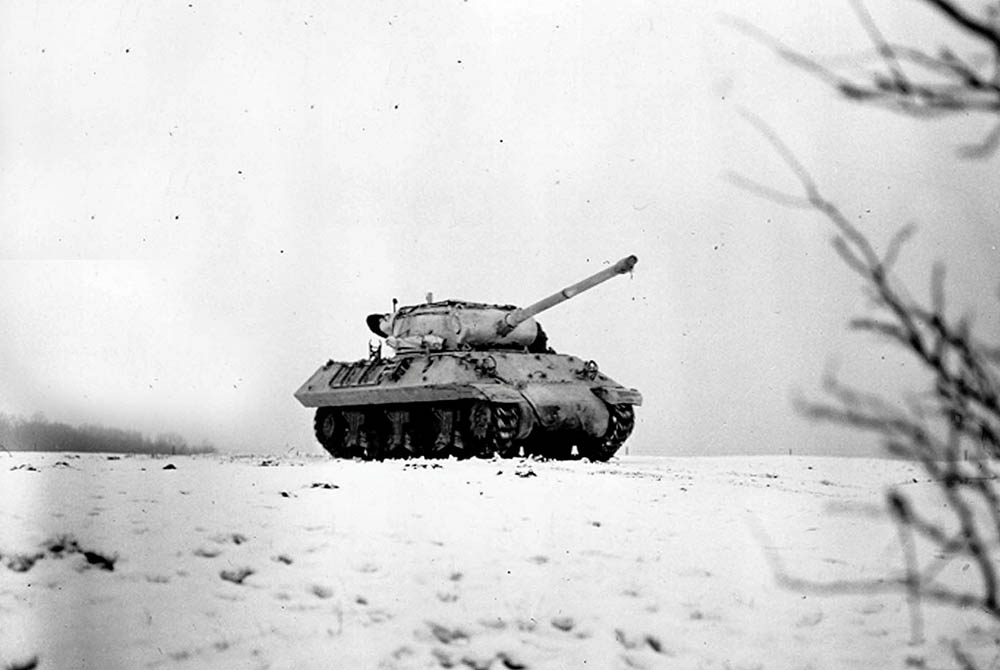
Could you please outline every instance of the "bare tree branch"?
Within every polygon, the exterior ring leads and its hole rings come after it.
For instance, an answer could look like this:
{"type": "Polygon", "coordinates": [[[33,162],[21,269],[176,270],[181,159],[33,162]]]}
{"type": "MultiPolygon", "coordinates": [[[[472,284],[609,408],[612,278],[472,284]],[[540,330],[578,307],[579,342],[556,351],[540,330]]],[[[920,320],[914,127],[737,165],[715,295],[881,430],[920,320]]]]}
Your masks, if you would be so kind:
{"type": "Polygon", "coordinates": [[[789,588],[832,594],[883,591],[905,592],[909,604],[911,631],[915,641],[923,638],[922,603],[933,602],[956,607],[973,607],[1000,621],[1000,550],[990,538],[1000,538],[1000,501],[996,473],[987,465],[966,466],[963,462],[971,448],[991,462],[1000,456],[1000,386],[997,361],[971,336],[970,318],[947,319],[943,266],[936,264],[931,273],[930,308],[918,304],[891,278],[890,271],[914,229],[912,224],[902,227],[889,241],[886,252],[880,256],[864,234],[847,219],[836,205],[824,197],[812,176],[771,128],[758,117],[744,112],[742,116],[756,128],[798,179],[808,202],[839,232],[833,245],[845,263],[865,280],[880,316],[855,318],[852,327],[884,336],[916,358],[933,379],[932,390],[922,402],[897,407],[878,395],[851,388],[829,375],[823,385],[832,402],[798,401],[798,409],[808,418],[838,424],[881,435],[891,453],[919,461],[947,502],[953,530],[923,517],[898,490],[888,492],[887,503],[899,530],[905,565],[904,575],[871,580],[845,580],[821,582],[790,576],[775,554],[769,558],[779,583],[789,588]],[[968,591],[937,582],[944,569],[960,557],[972,564],[979,578],[979,591],[968,591]],[[914,536],[932,543],[938,555],[921,563],[914,536]]]}
{"type": "Polygon", "coordinates": [[[910,223],[898,229],[889,242],[888,247],[881,264],[887,271],[893,266],[903,245],[912,237],[916,230],[916,224],[910,223]]]}
{"type": "Polygon", "coordinates": [[[794,208],[811,209],[812,205],[807,198],[800,196],[786,193],[759,183],[735,172],[727,172],[725,176],[727,180],[739,187],[765,199],[780,205],[794,208]]]}
{"type": "MultiPolygon", "coordinates": [[[[740,19],[724,18],[727,23],[752,39],[763,44],[784,60],[823,82],[851,101],[881,107],[913,117],[925,118],[974,112],[1000,116],[1000,31],[991,17],[979,18],[962,9],[954,0],[921,0],[954,26],[987,48],[986,57],[963,57],[947,46],[937,49],[936,54],[918,47],[890,42],[882,32],[862,0],[851,0],[851,6],[874,48],[873,52],[826,58],[809,56],[787,45],[760,28],[740,19]],[[904,64],[914,65],[914,75],[907,74],[904,64]],[[879,61],[873,70],[869,62],[874,57],[879,61]],[[991,67],[991,72],[984,72],[984,63],[991,67]]],[[[986,135],[980,142],[959,147],[957,151],[961,157],[980,159],[992,156],[1000,146],[1000,126],[986,135]]]]}
{"type": "Polygon", "coordinates": [[[983,40],[989,44],[998,58],[1000,58],[1000,35],[995,28],[983,21],[973,18],[959,8],[956,3],[946,0],[923,0],[928,4],[970,34],[983,40]]]}
{"type": "Polygon", "coordinates": [[[975,159],[982,159],[992,157],[1000,145],[1000,122],[998,122],[988,134],[979,142],[975,144],[968,144],[960,146],[957,153],[964,158],[975,159]]]}
{"type": "MultiPolygon", "coordinates": [[[[903,552],[906,572],[904,582],[906,587],[910,616],[911,639],[910,644],[915,645],[922,644],[924,640],[924,625],[921,607],[922,581],[918,566],[918,560],[913,535],[913,529],[911,525],[904,523],[896,523],[903,552]]],[[[901,505],[905,502],[901,497],[889,498],[895,500],[901,505]]]]}
{"type": "Polygon", "coordinates": [[[722,21],[755,40],[765,44],[781,57],[796,66],[807,71],[837,88],[853,85],[849,80],[838,75],[833,71],[823,66],[819,63],[792,49],[762,29],[740,18],[726,15],[722,17],[722,21]]]}
{"type": "MultiPolygon", "coordinates": [[[[806,203],[835,228],[834,248],[847,267],[862,278],[874,313],[851,320],[851,327],[883,337],[918,363],[929,379],[925,392],[907,395],[903,403],[891,403],[880,395],[852,388],[829,374],[824,381],[825,401],[797,400],[796,407],[806,417],[880,435],[889,453],[918,462],[945,504],[924,514],[925,499],[908,497],[899,487],[889,489],[885,501],[898,531],[903,557],[902,575],[893,573],[874,579],[821,582],[790,575],[765,535],[760,537],[777,583],[792,589],[832,595],[894,591],[906,595],[913,643],[924,639],[923,603],[933,602],[957,608],[976,608],[1000,624],[1000,348],[973,337],[971,316],[948,318],[944,266],[937,262],[931,270],[929,306],[913,298],[891,273],[915,228],[911,223],[897,229],[882,255],[835,203],[824,196],[814,178],[777,133],[757,116],[741,110],[742,117],[755,128],[799,181],[802,196],[784,193],[744,178],[732,181],[771,201],[800,208],[806,203]],[[958,561],[972,579],[958,585],[950,578],[958,561]]],[[[999,119],[981,142],[958,149],[963,158],[993,157],[1000,145],[1000,4],[990,5],[986,18],[975,17],[952,0],[922,0],[954,27],[988,48],[987,55],[960,55],[947,46],[933,50],[889,43],[861,0],[851,0],[852,7],[874,48],[874,53],[838,59],[808,58],[752,25],[732,21],[742,32],[763,43],[787,61],[831,86],[851,101],[890,108],[920,119],[943,114],[989,113],[999,119]]],[[[977,666],[956,640],[951,648],[956,662],[966,670],[977,666]]]]}
{"type": "Polygon", "coordinates": [[[851,0],[852,7],[876,48],[877,53],[882,57],[896,87],[903,91],[907,91],[911,88],[911,84],[902,69],[897,58],[895,50],[889,45],[875,23],[864,4],[859,0],[851,0]]]}
{"type": "Polygon", "coordinates": [[[958,663],[961,670],[979,670],[971,657],[963,651],[958,641],[953,641],[951,649],[953,655],[958,663]]]}

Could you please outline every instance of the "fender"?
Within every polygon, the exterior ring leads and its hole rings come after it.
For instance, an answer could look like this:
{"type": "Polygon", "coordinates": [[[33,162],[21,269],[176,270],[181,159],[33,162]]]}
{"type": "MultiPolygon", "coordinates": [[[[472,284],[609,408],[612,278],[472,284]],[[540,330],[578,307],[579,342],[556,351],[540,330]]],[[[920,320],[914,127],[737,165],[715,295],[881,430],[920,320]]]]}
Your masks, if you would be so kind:
{"type": "Polygon", "coordinates": [[[520,391],[534,410],[541,426],[548,431],[567,431],[573,433],[582,433],[595,437],[603,437],[607,431],[609,415],[606,403],[596,396],[589,387],[571,383],[559,384],[527,384],[520,391]]]}

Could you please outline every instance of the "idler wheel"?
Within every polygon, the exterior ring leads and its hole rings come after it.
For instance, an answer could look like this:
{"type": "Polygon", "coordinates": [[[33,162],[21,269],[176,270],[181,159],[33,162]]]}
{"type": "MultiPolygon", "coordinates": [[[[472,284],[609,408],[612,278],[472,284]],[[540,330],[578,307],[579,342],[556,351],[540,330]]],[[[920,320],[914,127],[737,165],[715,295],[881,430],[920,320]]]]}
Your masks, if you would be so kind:
{"type": "Polygon", "coordinates": [[[609,413],[608,428],[603,438],[583,441],[577,445],[580,456],[595,461],[607,461],[614,455],[630,435],[634,427],[634,411],[632,405],[616,405],[608,404],[609,413]]]}

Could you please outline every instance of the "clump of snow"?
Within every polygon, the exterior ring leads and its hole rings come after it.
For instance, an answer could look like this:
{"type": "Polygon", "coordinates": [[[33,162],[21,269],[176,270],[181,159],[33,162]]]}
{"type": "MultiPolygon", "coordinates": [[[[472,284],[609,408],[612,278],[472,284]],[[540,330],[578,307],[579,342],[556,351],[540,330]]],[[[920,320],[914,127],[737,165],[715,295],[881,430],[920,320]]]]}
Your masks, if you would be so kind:
{"type": "Polygon", "coordinates": [[[54,668],[533,668],[823,668],[953,666],[949,640],[959,639],[968,653],[991,659],[995,653],[991,622],[979,613],[924,605],[927,642],[912,644],[905,594],[888,591],[830,596],[779,587],[767,557],[772,551],[794,575],[818,580],[867,579],[898,575],[902,562],[896,530],[882,508],[883,488],[894,483],[931,502],[936,489],[913,464],[889,460],[800,457],[622,458],[609,463],[512,461],[356,462],[311,458],[170,457],[170,470],[157,458],[86,455],[68,465],[63,455],[17,453],[0,470],[0,667],[54,668]]]}

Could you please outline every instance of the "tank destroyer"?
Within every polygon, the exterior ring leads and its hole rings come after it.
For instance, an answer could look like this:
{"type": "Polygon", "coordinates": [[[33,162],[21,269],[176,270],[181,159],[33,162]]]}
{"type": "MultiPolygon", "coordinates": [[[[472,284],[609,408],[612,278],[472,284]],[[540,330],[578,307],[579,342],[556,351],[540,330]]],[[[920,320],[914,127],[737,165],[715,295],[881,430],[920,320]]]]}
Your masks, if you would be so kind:
{"type": "Polygon", "coordinates": [[[535,315],[616,276],[632,272],[638,258],[630,256],[527,307],[448,300],[398,307],[389,313],[368,315],[367,326],[381,339],[377,345],[369,344],[369,358],[351,362],[327,361],[294,394],[304,407],[315,408],[314,431],[319,442],[333,457],[373,459],[418,457],[443,458],[539,456],[556,459],[585,458],[605,462],[619,450],[634,428],[634,407],[642,403],[641,393],[611,380],[594,361],[554,352],[535,315]],[[382,356],[382,342],[394,352],[389,356],[382,356]]]}

